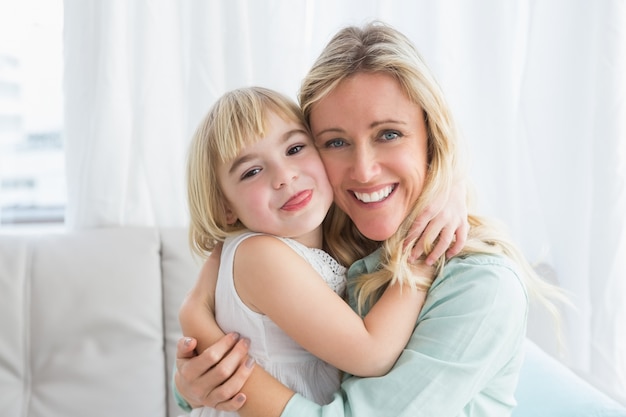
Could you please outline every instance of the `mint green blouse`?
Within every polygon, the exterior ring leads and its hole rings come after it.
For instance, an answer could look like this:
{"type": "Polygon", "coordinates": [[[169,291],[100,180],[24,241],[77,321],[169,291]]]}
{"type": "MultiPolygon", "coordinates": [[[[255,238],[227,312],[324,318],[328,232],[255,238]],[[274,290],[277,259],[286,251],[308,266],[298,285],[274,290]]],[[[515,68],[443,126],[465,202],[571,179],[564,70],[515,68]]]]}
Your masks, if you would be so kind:
{"type": "MultiPolygon", "coordinates": [[[[447,417],[470,416],[476,417],[509,416],[515,404],[514,394],[523,357],[522,347],[526,329],[528,302],[526,291],[514,264],[502,256],[475,254],[463,258],[457,257],[450,260],[431,287],[409,343],[390,372],[382,377],[365,378],[346,376],[330,404],[320,406],[297,394],[293,396],[282,413],[282,417],[336,416],[381,417],[411,417],[428,416],[447,417]]],[[[353,280],[361,274],[374,271],[378,267],[379,251],[353,264],[348,272],[350,304],[354,307],[353,280]]]]}

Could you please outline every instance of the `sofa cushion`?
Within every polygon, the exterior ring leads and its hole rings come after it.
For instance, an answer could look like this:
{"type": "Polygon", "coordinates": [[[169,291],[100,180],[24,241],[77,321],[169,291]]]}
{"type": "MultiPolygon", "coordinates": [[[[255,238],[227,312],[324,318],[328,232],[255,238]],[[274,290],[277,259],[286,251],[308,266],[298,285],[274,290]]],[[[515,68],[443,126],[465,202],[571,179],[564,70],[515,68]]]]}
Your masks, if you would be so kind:
{"type": "Polygon", "coordinates": [[[0,350],[0,393],[0,414],[32,417],[103,416],[166,416],[166,382],[164,356],[162,294],[158,232],[154,229],[108,228],[39,237],[0,237],[0,304],[2,311],[0,350]]]}

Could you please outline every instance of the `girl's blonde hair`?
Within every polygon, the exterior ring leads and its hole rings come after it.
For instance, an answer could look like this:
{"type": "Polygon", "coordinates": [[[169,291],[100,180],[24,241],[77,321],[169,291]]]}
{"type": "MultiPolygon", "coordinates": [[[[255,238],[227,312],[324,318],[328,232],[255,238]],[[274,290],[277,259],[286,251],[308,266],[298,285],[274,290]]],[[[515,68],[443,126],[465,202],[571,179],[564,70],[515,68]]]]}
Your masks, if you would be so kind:
{"type": "Polygon", "coordinates": [[[217,173],[217,167],[235,158],[243,148],[255,142],[266,135],[266,123],[268,112],[272,112],[287,121],[293,121],[301,125],[308,132],[302,113],[294,101],[275,91],[259,87],[249,87],[233,90],[223,95],[217,100],[199,125],[193,136],[188,155],[187,172],[188,202],[190,213],[189,241],[193,251],[203,257],[228,236],[245,229],[242,223],[228,224],[226,219],[225,196],[220,188],[217,173]]]}
{"type": "MultiPolygon", "coordinates": [[[[334,36],[318,58],[302,83],[299,95],[299,101],[307,123],[316,104],[325,97],[345,79],[357,73],[384,73],[395,78],[409,99],[423,109],[428,138],[428,171],[423,190],[412,210],[394,235],[382,243],[381,269],[374,273],[362,276],[357,285],[359,307],[376,298],[389,282],[397,280],[428,289],[432,281],[426,279],[415,281],[411,276],[407,259],[413,244],[408,244],[403,250],[403,244],[409,230],[418,214],[438,195],[448,195],[454,182],[460,180],[463,170],[459,160],[457,132],[453,118],[442,91],[431,72],[410,40],[400,32],[380,22],[373,22],[361,27],[346,27],[334,36]]],[[[556,289],[538,277],[521,252],[506,236],[495,223],[479,216],[469,215],[470,230],[467,241],[459,256],[472,253],[502,254],[514,260],[520,267],[529,291],[547,303],[547,308],[556,314],[556,308],[547,300],[547,295],[555,293],[556,289]]],[[[329,250],[341,262],[348,265],[367,255],[380,246],[380,242],[374,242],[363,236],[345,213],[337,207],[333,207],[325,224],[324,232],[329,250]]],[[[437,263],[437,274],[443,268],[445,260],[443,255],[437,263]]],[[[426,252],[431,249],[433,242],[429,242],[426,252]]]]}

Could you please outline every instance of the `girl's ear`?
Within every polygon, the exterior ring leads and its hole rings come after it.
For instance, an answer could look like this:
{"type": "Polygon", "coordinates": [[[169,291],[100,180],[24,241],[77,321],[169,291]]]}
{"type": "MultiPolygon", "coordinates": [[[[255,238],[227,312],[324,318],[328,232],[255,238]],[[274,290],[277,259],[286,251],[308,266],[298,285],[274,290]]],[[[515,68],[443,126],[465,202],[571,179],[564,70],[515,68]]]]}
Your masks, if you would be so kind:
{"type": "Polygon", "coordinates": [[[224,211],[227,224],[232,225],[236,223],[238,219],[236,215],[231,209],[227,203],[224,203],[224,211]]]}

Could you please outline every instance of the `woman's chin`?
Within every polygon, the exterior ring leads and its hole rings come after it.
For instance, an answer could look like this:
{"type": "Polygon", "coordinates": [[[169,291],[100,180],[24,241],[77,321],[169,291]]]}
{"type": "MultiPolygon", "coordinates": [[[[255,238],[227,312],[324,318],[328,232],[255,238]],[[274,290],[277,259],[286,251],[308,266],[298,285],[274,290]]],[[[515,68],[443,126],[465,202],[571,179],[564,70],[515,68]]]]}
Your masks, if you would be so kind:
{"type": "Polygon", "coordinates": [[[361,233],[367,238],[371,240],[378,241],[383,241],[389,238],[394,234],[398,227],[391,227],[384,219],[380,219],[384,221],[373,221],[365,222],[362,224],[355,223],[356,226],[361,233]]]}

